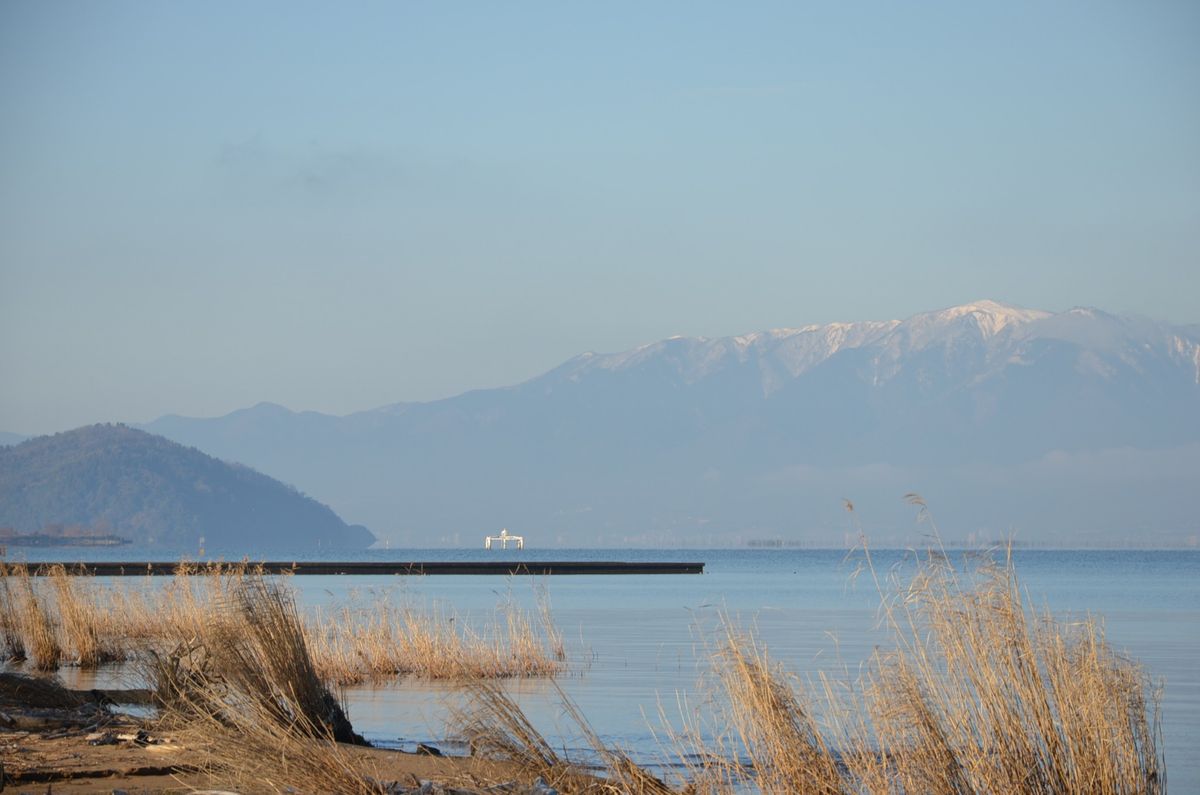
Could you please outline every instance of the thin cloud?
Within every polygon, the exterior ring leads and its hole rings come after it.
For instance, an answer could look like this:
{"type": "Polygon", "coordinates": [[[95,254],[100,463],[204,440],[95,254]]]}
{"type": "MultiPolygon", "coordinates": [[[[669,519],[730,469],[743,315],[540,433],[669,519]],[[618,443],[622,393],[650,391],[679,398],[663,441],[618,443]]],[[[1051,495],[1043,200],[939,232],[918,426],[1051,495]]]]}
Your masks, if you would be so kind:
{"type": "Polygon", "coordinates": [[[251,189],[296,193],[317,198],[359,198],[373,196],[401,189],[406,183],[404,171],[391,157],[381,153],[359,148],[340,148],[314,143],[299,152],[265,141],[261,135],[256,134],[243,141],[227,142],[220,147],[216,156],[216,167],[222,178],[233,182],[239,190],[251,189]]]}

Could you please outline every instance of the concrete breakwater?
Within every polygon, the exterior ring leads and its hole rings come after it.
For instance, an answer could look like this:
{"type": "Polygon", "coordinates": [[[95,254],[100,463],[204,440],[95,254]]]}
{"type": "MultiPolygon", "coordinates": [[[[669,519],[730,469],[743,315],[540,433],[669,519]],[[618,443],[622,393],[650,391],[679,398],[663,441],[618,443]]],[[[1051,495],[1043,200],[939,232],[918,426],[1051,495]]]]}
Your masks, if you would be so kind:
{"type": "Polygon", "coordinates": [[[235,568],[255,570],[267,574],[324,575],[606,575],[631,574],[702,574],[705,564],[701,562],[556,561],[452,561],[390,562],[272,561],[229,563],[186,563],[158,561],[108,562],[63,562],[29,563],[30,574],[37,576],[47,574],[52,567],[62,565],[69,574],[107,577],[187,574],[209,574],[219,569],[235,568]]]}

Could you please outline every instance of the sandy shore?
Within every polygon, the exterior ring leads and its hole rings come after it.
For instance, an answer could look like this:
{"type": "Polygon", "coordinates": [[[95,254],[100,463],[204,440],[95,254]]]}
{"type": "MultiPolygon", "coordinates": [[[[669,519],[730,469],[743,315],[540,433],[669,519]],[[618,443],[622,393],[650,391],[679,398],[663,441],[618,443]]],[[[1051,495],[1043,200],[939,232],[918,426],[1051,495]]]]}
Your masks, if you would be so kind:
{"type": "MultiPolygon", "coordinates": [[[[150,696],[144,691],[77,691],[65,689],[55,681],[0,671],[0,791],[18,793],[165,793],[210,790],[256,792],[266,787],[235,786],[219,774],[210,775],[200,769],[202,752],[174,736],[113,708],[113,703],[144,701],[150,696]]],[[[414,790],[427,780],[450,790],[474,791],[513,781],[511,792],[528,792],[530,783],[505,764],[480,759],[407,752],[351,746],[342,747],[356,761],[354,766],[380,783],[394,783],[395,792],[414,790]]]]}
{"type": "MultiPolygon", "coordinates": [[[[105,745],[93,745],[86,735],[57,736],[35,733],[17,732],[0,734],[0,755],[4,769],[4,793],[110,793],[117,789],[129,793],[182,793],[208,789],[230,791],[233,787],[219,776],[210,776],[195,769],[195,755],[187,747],[168,738],[153,738],[148,745],[125,740],[105,745]]],[[[378,780],[416,789],[424,781],[434,781],[448,788],[480,789],[498,782],[518,781],[504,765],[469,758],[433,756],[380,749],[348,748],[378,780]]],[[[118,727],[118,733],[136,733],[136,726],[118,727]]]]}

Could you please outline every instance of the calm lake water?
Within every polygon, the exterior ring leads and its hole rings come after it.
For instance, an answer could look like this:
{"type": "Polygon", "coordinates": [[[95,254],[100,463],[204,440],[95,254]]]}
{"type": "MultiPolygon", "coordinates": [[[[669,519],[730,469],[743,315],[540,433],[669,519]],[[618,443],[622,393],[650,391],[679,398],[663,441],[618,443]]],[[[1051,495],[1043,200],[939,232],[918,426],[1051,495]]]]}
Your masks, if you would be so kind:
{"type": "MultiPolygon", "coordinates": [[[[758,636],[773,658],[801,676],[822,672],[854,676],[876,645],[891,648],[886,633],[876,628],[880,599],[868,574],[852,576],[862,558],[833,550],[439,550],[371,550],[354,557],[379,560],[662,560],[706,562],[704,575],[562,576],[536,579],[548,590],[556,622],[566,638],[570,671],[557,681],[601,736],[646,762],[663,761],[655,735],[667,723],[678,726],[681,702],[703,711],[705,693],[698,685],[724,613],[758,636]]],[[[1090,616],[1102,618],[1110,644],[1139,660],[1164,687],[1162,715],[1169,785],[1174,792],[1200,792],[1200,627],[1200,551],[1014,551],[1017,576],[1035,605],[1048,608],[1062,619],[1090,616]]],[[[485,623],[506,598],[533,608],[535,584],[531,579],[482,576],[387,577],[303,577],[293,578],[303,605],[318,606],[352,600],[369,601],[383,594],[453,611],[456,620],[485,623]]],[[[447,707],[457,698],[451,689],[410,679],[382,688],[353,688],[346,693],[354,726],[378,743],[406,748],[419,741],[445,745],[447,707]]],[[[562,713],[555,684],[535,680],[509,683],[536,725],[557,745],[573,748],[579,743],[562,713]]],[[[911,570],[911,556],[899,551],[875,551],[872,556],[880,576],[911,570]]],[[[145,559],[127,549],[84,551],[87,558],[145,559]]],[[[60,558],[66,550],[36,550],[38,559],[60,558]]],[[[957,563],[965,553],[950,552],[957,563]]]]}

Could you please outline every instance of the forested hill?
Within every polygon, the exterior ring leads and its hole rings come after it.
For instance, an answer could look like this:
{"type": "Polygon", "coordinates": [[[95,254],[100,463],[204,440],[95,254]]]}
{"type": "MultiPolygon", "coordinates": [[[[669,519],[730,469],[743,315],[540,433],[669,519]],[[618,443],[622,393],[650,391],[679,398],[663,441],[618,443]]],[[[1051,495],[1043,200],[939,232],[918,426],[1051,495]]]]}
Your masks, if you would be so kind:
{"type": "Polygon", "coordinates": [[[11,528],[20,533],[35,533],[58,525],[83,527],[127,537],[139,544],[194,548],[202,535],[210,549],[252,555],[261,550],[308,550],[317,547],[366,548],[375,538],[365,527],[347,525],[329,507],[276,480],[247,467],[230,464],[164,438],[121,425],[95,425],[49,436],[37,437],[11,447],[0,447],[0,528],[11,528]]]}

